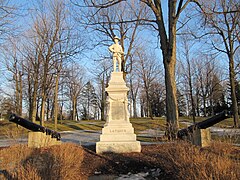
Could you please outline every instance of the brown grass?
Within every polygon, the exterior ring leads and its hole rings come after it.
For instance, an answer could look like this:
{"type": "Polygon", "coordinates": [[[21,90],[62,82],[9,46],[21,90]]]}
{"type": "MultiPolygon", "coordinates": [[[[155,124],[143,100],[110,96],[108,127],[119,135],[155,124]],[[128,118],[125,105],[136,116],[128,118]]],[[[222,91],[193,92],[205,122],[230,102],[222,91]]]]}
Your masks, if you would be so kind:
{"type": "Polygon", "coordinates": [[[239,165],[228,156],[236,150],[232,145],[224,145],[220,143],[219,144],[215,143],[210,147],[203,149],[189,144],[184,142],[181,143],[167,144],[163,147],[165,148],[158,153],[160,153],[159,158],[162,158],[161,165],[167,172],[165,173],[171,174],[176,179],[224,179],[228,180],[233,179],[240,179],[239,165]]]}
{"type": "Polygon", "coordinates": [[[12,147],[0,150],[0,169],[5,170],[5,176],[9,179],[32,179],[36,180],[41,179],[52,180],[67,179],[71,180],[72,179],[79,179],[80,173],[81,163],[83,159],[83,152],[82,148],[76,145],[72,144],[63,144],[59,146],[54,146],[47,148],[42,148],[38,149],[28,148],[23,145],[12,146],[12,147]]]}
{"type": "Polygon", "coordinates": [[[15,179],[28,180],[32,179],[37,180],[69,180],[73,179],[77,180],[82,179],[86,179],[90,176],[94,175],[95,172],[101,172],[101,174],[123,174],[143,172],[152,172],[152,169],[160,169],[160,174],[153,177],[148,177],[148,179],[184,179],[188,180],[197,179],[214,179],[229,180],[240,179],[240,173],[239,169],[240,161],[240,148],[229,144],[217,142],[213,143],[210,147],[205,148],[201,148],[182,141],[174,142],[157,145],[148,145],[142,146],[142,153],[128,153],[122,154],[108,153],[99,155],[95,154],[94,149],[85,149],[79,146],[72,144],[63,144],[59,146],[54,146],[47,148],[42,148],[38,149],[28,148],[24,145],[19,145],[6,148],[0,149],[0,170],[5,170],[5,175],[6,179],[15,179]]]}

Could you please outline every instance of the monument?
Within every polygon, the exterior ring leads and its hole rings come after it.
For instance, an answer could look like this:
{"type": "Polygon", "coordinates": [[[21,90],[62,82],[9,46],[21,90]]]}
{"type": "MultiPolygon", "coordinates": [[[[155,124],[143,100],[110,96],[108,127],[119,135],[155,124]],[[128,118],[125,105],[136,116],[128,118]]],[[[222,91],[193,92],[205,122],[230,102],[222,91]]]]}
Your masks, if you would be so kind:
{"type": "Polygon", "coordinates": [[[116,61],[118,61],[118,71],[121,72],[121,65],[122,67],[121,60],[122,62],[121,56],[124,54],[121,46],[122,45],[118,45],[120,44],[118,43],[120,39],[116,36],[114,38],[114,44],[112,45],[108,48],[110,52],[114,53],[113,54],[113,72],[116,72],[116,61]]]}
{"type": "Polygon", "coordinates": [[[110,85],[106,89],[108,96],[107,102],[108,104],[107,120],[102,130],[102,134],[100,136],[100,141],[96,143],[96,153],[111,152],[119,153],[134,152],[141,152],[141,147],[140,142],[136,140],[136,134],[134,134],[134,130],[129,120],[128,104],[127,93],[129,89],[126,85],[126,83],[123,78],[123,73],[121,70],[121,55],[123,54],[122,47],[118,43],[119,38],[114,37],[114,44],[108,48],[113,54],[113,71],[111,74],[111,78],[108,85],[110,85]],[[118,61],[118,73],[116,70],[116,61],[118,61]]]}

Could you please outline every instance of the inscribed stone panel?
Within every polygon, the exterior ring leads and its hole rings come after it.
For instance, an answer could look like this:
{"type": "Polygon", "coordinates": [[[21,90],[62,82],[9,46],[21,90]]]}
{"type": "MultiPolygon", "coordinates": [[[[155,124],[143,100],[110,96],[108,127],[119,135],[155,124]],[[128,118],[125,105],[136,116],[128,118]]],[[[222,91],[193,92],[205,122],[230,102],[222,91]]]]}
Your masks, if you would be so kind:
{"type": "Polygon", "coordinates": [[[111,112],[112,120],[124,120],[124,116],[125,118],[124,113],[125,113],[124,110],[124,104],[121,102],[112,102],[111,104],[112,108],[111,106],[111,112]]]}

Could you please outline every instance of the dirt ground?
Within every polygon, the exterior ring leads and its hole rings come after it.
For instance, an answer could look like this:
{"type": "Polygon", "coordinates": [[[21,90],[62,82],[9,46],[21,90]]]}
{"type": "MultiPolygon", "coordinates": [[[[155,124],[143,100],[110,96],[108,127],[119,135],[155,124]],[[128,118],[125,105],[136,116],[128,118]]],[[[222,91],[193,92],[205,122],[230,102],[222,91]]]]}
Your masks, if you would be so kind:
{"type": "Polygon", "coordinates": [[[142,153],[125,153],[121,154],[109,153],[105,153],[100,155],[95,153],[95,147],[93,146],[84,147],[84,155],[83,164],[81,172],[84,177],[90,177],[95,175],[95,177],[105,175],[114,175],[119,176],[122,174],[134,174],[142,172],[142,173],[151,172],[155,174],[149,174],[147,179],[152,179],[151,177],[155,176],[156,179],[172,179],[171,172],[166,172],[161,168],[161,164],[159,160],[158,151],[160,147],[159,145],[142,145],[142,153]],[[158,170],[157,175],[156,170],[158,170]]]}
{"type": "MultiPolygon", "coordinates": [[[[228,148],[221,145],[220,146],[204,148],[204,149],[187,144],[180,145],[180,149],[175,143],[166,143],[168,144],[152,145],[142,145],[142,153],[126,153],[122,154],[108,153],[100,155],[95,153],[95,147],[84,147],[84,156],[82,170],[83,177],[90,177],[94,175],[95,179],[99,179],[104,175],[113,175],[120,176],[124,174],[130,174],[145,173],[144,179],[165,179],[163,180],[172,179],[197,179],[214,177],[220,176],[227,179],[235,179],[235,177],[240,177],[240,172],[230,172],[235,171],[233,167],[232,169],[226,165],[221,165],[217,167],[218,162],[215,159],[215,156],[227,164],[229,157],[237,157],[234,161],[230,160],[230,166],[238,167],[240,160],[238,154],[240,154],[240,147],[228,148]],[[229,172],[225,174],[221,174],[221,168],[229,172]],[[208,173],[207,177],[203,177],[202,174],[205,174],[208,173]],[[211,168],[213,172],[206,172],[211,168]],[[214,158],[206,157],[210,155],[214,157],[214,158]],[[205,161],[209,159],[209,163],[205,161]],[[212,169],[213,165],[216,169],[212,169]],[[235,176],[230,175],[231,173],[235,176]],[[192,174],[194,174],[194,178],[192,174]]],[[[102,179],[108,179],[107,177],[102,179]]]]}

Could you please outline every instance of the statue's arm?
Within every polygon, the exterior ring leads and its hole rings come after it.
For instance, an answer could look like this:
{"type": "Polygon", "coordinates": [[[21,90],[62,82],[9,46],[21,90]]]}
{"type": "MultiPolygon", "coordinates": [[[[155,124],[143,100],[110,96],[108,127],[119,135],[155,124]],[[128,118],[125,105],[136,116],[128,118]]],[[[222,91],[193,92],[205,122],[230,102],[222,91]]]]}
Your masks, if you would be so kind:
{"type": "Polygon", "coordinates": [[[121,45],[120,47],[120,52],[123,56],[124,53],[121,45]]]}
{"type": "Polygon", "coordinates": [[[108,49],[110,52],[114,52],[114,49],[112,44],[108,49]]]}

